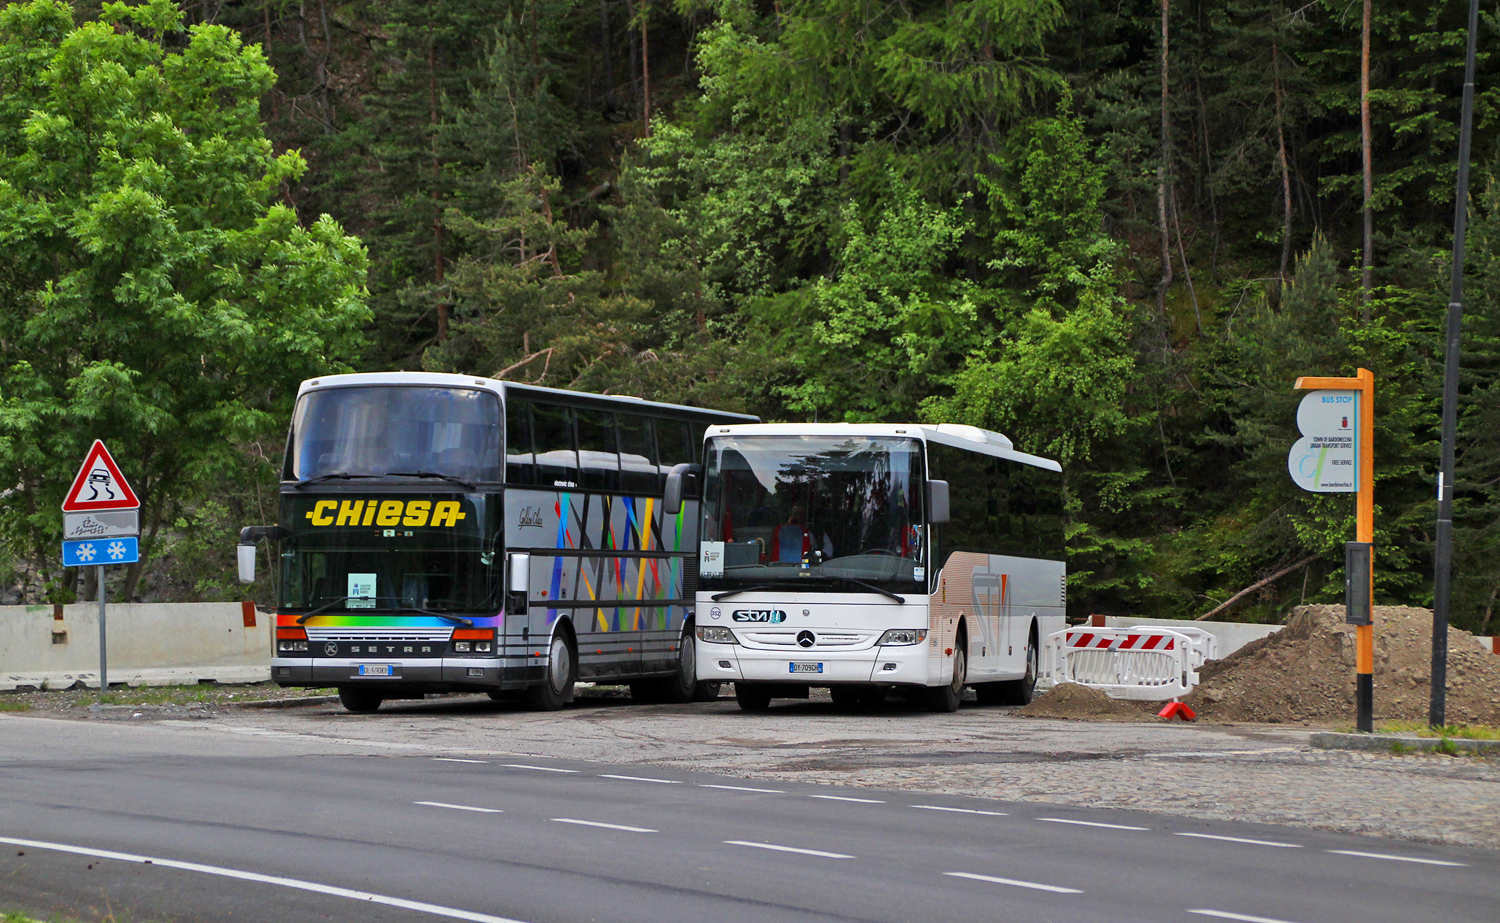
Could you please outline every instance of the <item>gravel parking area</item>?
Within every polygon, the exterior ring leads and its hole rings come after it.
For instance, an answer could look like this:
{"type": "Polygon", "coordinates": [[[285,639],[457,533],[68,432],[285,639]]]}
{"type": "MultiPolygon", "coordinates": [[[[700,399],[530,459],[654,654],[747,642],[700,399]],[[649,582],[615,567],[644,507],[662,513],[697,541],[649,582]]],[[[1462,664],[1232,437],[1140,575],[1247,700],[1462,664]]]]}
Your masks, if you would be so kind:
{"type": "Polygon", "coordinates": [[[743,714],[732,699],[686,706],[639,706],[610,690],[589,690],[562,713],[538,713],[476,696],[387,703],[376,715],[355,716],[324,700],[289,708],[252,707],[223,699],[189,708],[150,704],[70,709],[50,714],[93,720],[149,722],[192,735],[246,735],[294,743],[303,752],[366,754],[375,752],[572,759],[661,766],[755,778],[948,793],[1009,800],[1142,810],[1205,818],[1251,821],[1500,849],[1500,759],[1318,750],[1308,746],[1310,727],[1064,721],[1020,717],[1013,709],[967,706],[956,714],[933,714],[899,701],[874,710],[841,709],[817,693],[812,700],[779,702],[767,714],[743,714]]]}

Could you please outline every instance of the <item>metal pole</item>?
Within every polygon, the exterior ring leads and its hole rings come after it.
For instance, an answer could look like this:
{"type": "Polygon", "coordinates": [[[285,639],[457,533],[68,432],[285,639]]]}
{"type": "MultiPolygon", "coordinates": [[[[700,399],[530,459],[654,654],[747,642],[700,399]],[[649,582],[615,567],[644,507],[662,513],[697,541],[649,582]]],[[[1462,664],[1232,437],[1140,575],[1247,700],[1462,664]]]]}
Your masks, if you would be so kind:
{"type": "Polygon", "coordinates": [[[1471,0],[1466,55],[1455,207],[1453,254],[1450,299],[1447,310],[1445,371],[1442,416],[1441,465],[1438,481],[1438,517],[1436,527],[1434,598],[1429,722],[1432,727],[1445,725],[1446,670],[1453,532],[1452,515],[1462,311],[1462,284],[1473,113],[1479,1],[1471,0]]]}
{"type": "Polygon", "coordinates": [[[99,641],[100,675],[100,681],[99,694],[102,701],[108,687],[107,672],[107,654],[105,610],[106,604],[105,566],[101,564],[96,567],[97,596],[98,602],[99,641]]]}

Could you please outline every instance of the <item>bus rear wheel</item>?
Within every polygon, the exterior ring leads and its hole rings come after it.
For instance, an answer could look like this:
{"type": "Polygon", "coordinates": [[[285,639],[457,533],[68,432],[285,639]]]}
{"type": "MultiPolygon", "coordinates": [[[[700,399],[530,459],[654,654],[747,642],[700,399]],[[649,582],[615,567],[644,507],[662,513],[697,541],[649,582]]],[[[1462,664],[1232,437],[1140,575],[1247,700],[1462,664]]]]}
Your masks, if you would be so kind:
{"type": "Polygon", "coordinates": [[[375,713],[383,702],[383,697],[377,690],[347,686],[339,686],[337,690],[341,705],[349,712],[359,714],[375,713]]]}
{"type": "Polygon", "coordinates": [[[1037,635],[1034,627],[1029,637],[1026,658],[1025,673],[1021,679],[999,684],[1000,694],[999,704],[1025,706],[1033,700],[1039,672],[1039,656],[1037,635]]]}

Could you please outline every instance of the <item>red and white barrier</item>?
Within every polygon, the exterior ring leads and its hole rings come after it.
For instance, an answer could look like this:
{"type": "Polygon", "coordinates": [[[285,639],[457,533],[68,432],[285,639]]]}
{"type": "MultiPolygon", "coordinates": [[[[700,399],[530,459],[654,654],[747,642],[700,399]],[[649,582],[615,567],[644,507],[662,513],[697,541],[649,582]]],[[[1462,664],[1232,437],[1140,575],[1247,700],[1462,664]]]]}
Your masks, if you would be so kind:
{"type": "Polygon", "coordinates": [[[1070,682],[1099,689],[1114,698],[1149,701],[1174,699],[1188,694],[1198,681],[1198,667],[1216,654],[1217,642],[1211,635],[1198,629],[1122,628],[1077,627],[1053,633],[1046,638],[1043,667],[1055,685],[1070,682]]]}

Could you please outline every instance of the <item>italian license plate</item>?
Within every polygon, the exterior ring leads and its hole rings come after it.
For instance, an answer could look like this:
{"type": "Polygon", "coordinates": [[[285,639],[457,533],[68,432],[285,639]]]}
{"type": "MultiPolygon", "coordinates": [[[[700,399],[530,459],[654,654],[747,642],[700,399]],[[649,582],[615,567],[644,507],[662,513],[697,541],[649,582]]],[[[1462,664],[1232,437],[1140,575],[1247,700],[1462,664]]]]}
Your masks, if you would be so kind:
{"type": "Polygon", "coordinates": [[[359,664],[358,675],[365,676],[393,676],[393,666],[388,664],[359,664]]]}
{"type": "Polygon", "coordinates": [[[823,671],[823,663],[801,662],[789,662],[789,673],[794,674],[821,674],[823,671]]]}

